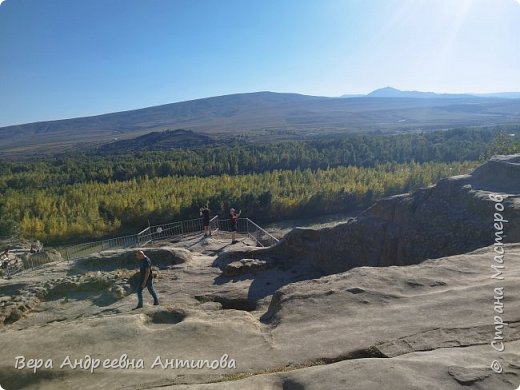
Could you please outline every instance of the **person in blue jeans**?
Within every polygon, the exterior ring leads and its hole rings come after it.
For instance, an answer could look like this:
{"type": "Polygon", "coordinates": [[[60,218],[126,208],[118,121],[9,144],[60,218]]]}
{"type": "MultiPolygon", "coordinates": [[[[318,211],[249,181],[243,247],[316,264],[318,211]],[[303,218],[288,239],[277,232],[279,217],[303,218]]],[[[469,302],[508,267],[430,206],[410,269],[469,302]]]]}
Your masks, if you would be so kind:
{"type": "Polygon", "coordinates": [[[152,263],[150,259],[144,254],[144,252],[140,250],[136,252],[136,256],[140,263],[140,279],[137,288],[138,306],[134,309],[138,309],[143,307],[143,291],[146,286],[152,296],[154,300],[154,305],[159,305],[159,300],[156,292],[153,285],[152,268],[152,263]]]}

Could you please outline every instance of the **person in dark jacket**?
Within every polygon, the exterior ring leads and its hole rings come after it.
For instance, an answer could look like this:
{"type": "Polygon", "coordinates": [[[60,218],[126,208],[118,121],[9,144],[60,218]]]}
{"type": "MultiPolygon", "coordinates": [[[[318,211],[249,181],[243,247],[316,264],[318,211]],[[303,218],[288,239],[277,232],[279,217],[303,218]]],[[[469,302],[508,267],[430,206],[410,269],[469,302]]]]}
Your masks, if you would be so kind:
{"type": "Polygon", "coordinates": [[[230,220],[232,236],[232,244],[234,244],[238,242],[236,239],[237,225],[237,223],[241,213],[241,210],[237,213],[235,209],[231,207],[230,212],[230,220]]]}
{"type": "Polygon", "coordinates": [[[139,283],[137,287],[138,306],[134,309],[138,309],[143,307],[143,291],[146,286],[152,296],[154,300],[154,305],[159,305],[159,300],[156,292],[153,285],[152,264],[151,260],[145,255],[143,251],[140,250],[136,252],[136,257],[140,262],[140,276],[139,283]]]}
{"type": "Polygon", "coordinates": [[[209,205],[203,206],[205,207],[200,208],[200,216],[201,214],[203,220],[204,234],[205,237],[211,236],[210,223],[210,210],[208,206],[209,205]]]}

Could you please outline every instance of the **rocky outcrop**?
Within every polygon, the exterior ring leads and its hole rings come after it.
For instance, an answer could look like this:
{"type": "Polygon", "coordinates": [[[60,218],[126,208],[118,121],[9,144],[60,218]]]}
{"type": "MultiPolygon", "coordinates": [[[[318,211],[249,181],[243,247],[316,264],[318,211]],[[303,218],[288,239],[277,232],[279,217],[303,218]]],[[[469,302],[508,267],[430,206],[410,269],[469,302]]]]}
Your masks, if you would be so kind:
{"type": "MultiPolygon", "coordinates": [[[[126,287],[132,271],[95,272],[85,275],[65,276],[72,263],[52,264],[31,274],[20,274],[17,281],[0,281],[0,316],[6,315],[0,334],[0,383],[7,389],[35,388],[56,390],[97,388],[124,389],[135,387],[137,373],[131,369],[97,369],[92,374],[82,369],[58,368],[65,355],[80,359],[86,356],[115,359],[124,353],[144,360],[144,368],[138,372],[140,386],[149,389],[272,389],[277,388],[300,389],[444,389],[451,390],[516,388],[520,372],[520,296],[514,293],[520,281],[520,263],[512,261],[520,255],[520,243],[504,246],[509,258],[501,283],[489,277],[492,248],[483,248],[471,253],[427,261],[406,267],[359,267],[346,272],[287,284],[277,289],[273,298],[254,306],[248,299],[248,290],[261,281],[247,277],[219,284],[220,273],[212,265],[212,257],[193,254],[196,268],[179,267],[162,269],[157,285],[162,305],[152,306],[149,300],[142,310],[132,310],[136,301],[134,294],[116,300],[110,297],[118,286],[126,287]],[[218,359],[225,354],[236,361],[236,368],[171,369],[151,368],[155,359],[218,359]],[[497,352],[489,345],[495,335],[493,290],[499,286],[505,290],[506,302],[503,314],[505,351],[497,352]],[[48,370],[14,369],[15,356],[52,358],[56,366],[48,370]],[[503,369],[502,374],[494,374],[489,366],[497,358],[503,369]],[[39,305],[27,311],[29,295],[38,298],[39,305]],[[2,302],[14,302],[3,313],[2,302]]],[[[284,275],[279,269],[271,268],[257,274],[272,272],[269,282],[284,275]]]]}
{"type": "Polygon", "coordinates": [[[333,227],[318,230],[297,228],[291,231],[278,245],[258,253],[268,258],[276,258],[282,262],[309,262],[328,273],[336,273],[360,266],[382,266],[415,264],[424,260],[463,253],[493,244],[496,231],[494,218],[496,202],[490,198],[490,194],[497,194],[504,199],[502,203],[504,209],[501,213],[506,221],[501,237],[503,242],[520,242],[520,155],[495,157],[475,170],[472,174],[443,179],[433,186],[422,188],[411,194],[403,194],[380,200],[353,220],[333,227]]]}
{"type": "Polygon", "coordinates": [[[228,276],[235,276],[252,272],[264,270],[268,267],[268,263],[264,260],[252,259],[242,259],[239,261],[231,262],[225,267],[223,271],[223,275],[228,276]]]}

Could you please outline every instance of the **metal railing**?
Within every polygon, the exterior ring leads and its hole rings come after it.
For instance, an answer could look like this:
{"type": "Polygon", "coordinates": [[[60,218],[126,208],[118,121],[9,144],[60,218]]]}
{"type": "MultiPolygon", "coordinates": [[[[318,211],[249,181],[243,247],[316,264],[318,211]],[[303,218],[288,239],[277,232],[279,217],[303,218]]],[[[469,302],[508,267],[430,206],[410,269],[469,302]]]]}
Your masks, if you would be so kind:
{"type": "MultiPolygon", "coordinates": [[[[59,249],[63,257],[69,261],[83,257],[106,250],[121,249],[125,248],[142,247],[152,242],[177,238],[182,239],[189,235],[198,234],[202,233],[204,229],[202,218],[180,221],[167,224],[150,226],[137,234],[98,241],[90,242],[59,249]]],[[[246,235],[253,240],[259,246],[264,247],[274,245],[278,240],[248,218],[239,218],[237,222],[237,233],[246,235]]],[[[218,216],[214,216],[210,221],[210,230],[212,234],[226,233],[231,231],[231,224],[230,220],[220,220],[218,216]]]]}
{"type": "Polygon", "coordinates": [[[70,260],[83,257],[94,253],[112,249],[120,249],[139,246],[141,238],[138,234],[91,242],[76,245],[60,249],[60,251],[65,259],[70,260]]]}
{"type": "MultiPolygon", "coordinates": [[[[204,231],[203,221],[202,218],[180,221],[167,224],[157,225],[151,226],[139,233],[139,245],[141,246],[154,241],[158,241],[177,237],[182,238],[195,233],[200,233],[204,231]]],[[[218,216],[214,216],[210,221],[210,230],[214,231],[218,230],[218,216]]]]}
{"type": "MultiPolygon", "coordinates": [[[[259,226],[248,218],[239,218],[237,221],[237,233],[246,235],[253,240],[254,240],[258,247],[259,246],[266,247],[271,246],[277,243],[278,239],[273,236],[259,226]]],[[[219,220],[219,231],[231,232],[231,227],[232,227],[230,218],[225,220],[219,220]]]]}
{"type": "Polygon", "coordinates": [[[5,263],[6,264],[2,263],[1,269],[1,273],[4,278],[8,278],[14,274],[19,272],[24,269],[23,262],[19,259],[17,259],[16,262],[12,261],[12,260],[5,263]]]}
{"type": "Polygon", "coordinates": [[[54,262],[57,259],[53,259],[52,255],[46,252],[41,252],[35,253],[25,255],[21,258],[23,265],[23,269],[33,269],[38,268],[48,263],[54,262]]]}
{"type": "MultiPolygon", "coordinates": [[[[89,242],[59,249],[63,257],[68,260],[73,260],[99,252],[106,250],[120,249],[145,246],[151,242],[179,237],[183,237],[189,234],[199,233],[203,231],[203,221],[200,217],[199,219],[187,220],[166,224],[150,226],[135,235],[131,235],[98,241],[89,242]]],[[[218,230],[218,216],[214,216],[210,221],[210,227],[214,230],[218,230]]]]}
{"type": "Polygon", "coordinates": [[[36,269],[48,263],[59,261],[59,257],[51,251],[44,251],[41,243],[36,252],[22,247],[16,247],[9,250],[9,256],[0,256],[0,274],[4,277],[9,277],[22,271],[30,269],[36,269]]]}

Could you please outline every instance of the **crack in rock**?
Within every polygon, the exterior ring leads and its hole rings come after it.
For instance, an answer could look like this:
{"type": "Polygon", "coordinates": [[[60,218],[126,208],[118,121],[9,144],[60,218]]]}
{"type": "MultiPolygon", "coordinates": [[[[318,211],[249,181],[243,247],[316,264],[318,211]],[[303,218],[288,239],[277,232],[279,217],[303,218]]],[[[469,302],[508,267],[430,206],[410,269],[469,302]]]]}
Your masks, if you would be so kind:
{"type": "MultiPolygon", "coordinates": [[[[465,347],[487,344],[489,341],[490,334],[493,335],[494,329],[492,325],[484,325],[467,328],[438,328],[425,331],[393,340],[378,343],[376,346],[382,353],[389,357],[395,357],[410,353],[424,351],[431,351],[442,348],[465,347]]],[[[515,341],[520,339],[520,329],[516,326],[517,322],[511,322],[507,332],[506,341],[515,341]]]]}

